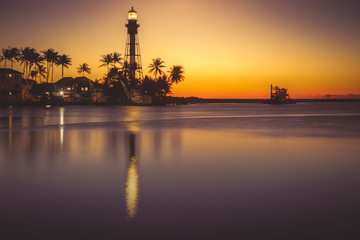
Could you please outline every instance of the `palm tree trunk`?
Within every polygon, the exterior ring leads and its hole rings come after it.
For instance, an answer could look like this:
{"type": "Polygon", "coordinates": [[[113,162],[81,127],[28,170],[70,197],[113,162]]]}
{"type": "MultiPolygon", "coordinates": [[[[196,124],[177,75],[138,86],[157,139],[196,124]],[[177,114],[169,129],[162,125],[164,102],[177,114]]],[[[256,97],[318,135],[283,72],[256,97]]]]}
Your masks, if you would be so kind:
{"type": "Polygon", "coordinates": [[[6,69],[6,57],[4,60],[5,67],[6,69]]]}
{"type": "Polygon", "coordinates": [[[52,84],[53,82],[53,71],[54,73],[53,64],[55,63],[52,63],[52,84]]]}
{"type": "Polygon", "coordinates": [[[49,72],[49,63],[47,60],[47,73],[46,80],[48,84],[49,72]]]}
{"type": "Polygon", "coordinates": [[[25,61],[25,79],[27,79],[27,65],[28,65],[27,61],[25,61]]]}
{"type": "Polygon", "coordinates": [[[62,77],[63,79],[64,68],[63,64],[62,67],[62,77]]]}
{"type": "MultiPolygon", "coordinates": [[[[37,73],[35,76],[35,83],[37,83],[37,73]]],[[[36,70],[36,64],[35,66],[35,72],[36,70]]],[[[38,68],[38,72],[39,74],[39,70],[38,68]]]]}
{"type": "Polygon", "coordinates": [[[24,64],[23,69],[23,78],[25,78],[25,63],[22,64],[24,64]]]}
{"type": "Polygon", "coordinates": [[[29,62],[28,71],[28,78],[30,78],[31,74],[31,64],[29,62]]]}
{"type": "Polygon", "coordinates": [[[31,63],[29,63],[28,76],[29,79],[31,75],[31,67],[32,69],[31,63]]]}

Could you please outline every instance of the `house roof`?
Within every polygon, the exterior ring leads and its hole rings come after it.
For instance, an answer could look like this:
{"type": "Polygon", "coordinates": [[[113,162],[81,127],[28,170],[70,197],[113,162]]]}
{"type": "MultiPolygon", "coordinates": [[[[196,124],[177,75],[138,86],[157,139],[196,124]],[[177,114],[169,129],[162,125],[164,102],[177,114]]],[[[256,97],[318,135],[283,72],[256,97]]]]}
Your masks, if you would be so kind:
{"type": "Polygon", "coordinates": [[[55,82],[55,85],[70,85],[75,83],[83,85],[87,85],[90,84],[91,80],[85,77],[78,77],[74,79],[75,78],[70,77],[66,77],[59,80],[60,81],[55,82]]]}
{"type": "Polygon", "coordinates": [[[77,83],[85,84],[89,84],[89,83],[91,80],[86,77],[78,77],[74,79],[77,83]]]}
{"type": "Polygon", "coordinates": [[[23,74],[20,72],[16,71],[12,69],[6,68],[0,68],[0,73],[15,74],[23,74]]]}
{"type": "Polygon", "coordinates": [[[63,78],[53,84],[57,85],[61,85],[72,84],[74,81],[75,80],[71,77],[67,77],[63,78]]]}

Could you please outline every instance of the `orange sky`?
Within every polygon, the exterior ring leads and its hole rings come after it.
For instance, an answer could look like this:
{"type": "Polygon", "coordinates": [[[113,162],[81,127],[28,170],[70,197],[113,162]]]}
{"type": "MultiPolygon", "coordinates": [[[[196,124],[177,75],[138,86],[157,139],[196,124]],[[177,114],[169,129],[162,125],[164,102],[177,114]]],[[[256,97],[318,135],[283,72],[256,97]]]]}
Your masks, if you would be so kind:
{"type": "MultiPolygon", "coordinates": [[[[35,0],[30,3],[20,0],[24,4],[18,4],[15,13],[21,16],[19,20],[10,21],[9,15],[0,17],[0,27],[9,34],[0,38],[0,47],[35,47],[38,51],[48,48],[53,48],[61,53],[69,54],[73,60],[73,66],[65,71],[65,76],[77,76],[76,68],[80,63],[87,62],[92,69],[90,79],[103,78],[106,68],[98,68],[100,55],[116,51],[124,54],[125,48],[127,11],[133,6],[137,10],[140,27],[139,34],[143,65],[145,73],[152,58],[160,57],[166,62],[167,70],[173,65],[184,65],[186,80],[173,88],[174,96],[195,96],[207,98],[267,98],[270,83],[288,88],[293,98],[310,98],[326,94],[360,94],[360,22],[353,5],[344,9],[339,0],[338,6],[323,0],[326,5],[304,4],[282,0],[267,1],[263,0],[246,1],[224,0],[197,1],[183,0],[126,1],[106,0],[102,1],[88,0],[53,2],[42,0],[35,0]]],[[[62,74],[59,67],[54,74],[57,81],[62,74]]],[[[11,0],[4,0],[12,10],[11,0]]]]}

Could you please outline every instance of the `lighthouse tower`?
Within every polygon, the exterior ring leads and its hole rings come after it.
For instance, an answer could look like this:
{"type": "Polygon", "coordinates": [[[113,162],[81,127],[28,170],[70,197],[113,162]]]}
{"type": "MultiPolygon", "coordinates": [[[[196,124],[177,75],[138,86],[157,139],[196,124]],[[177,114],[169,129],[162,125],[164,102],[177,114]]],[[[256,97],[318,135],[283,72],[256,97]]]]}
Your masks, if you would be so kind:
{"type": "Polygon", "coordinates": [[[137,22],[137,13],[132,7],[128,14],[128,23],[126,24],[127,30],[127,38],[124,57],[125,66],[123,67],[128,67],[130,79],[130,84],[136,87],[137,83],[137,79],[143,78],[142,65],[141,60],[140,49],[138,37],[138,28],[141,26],[137,22]]]}

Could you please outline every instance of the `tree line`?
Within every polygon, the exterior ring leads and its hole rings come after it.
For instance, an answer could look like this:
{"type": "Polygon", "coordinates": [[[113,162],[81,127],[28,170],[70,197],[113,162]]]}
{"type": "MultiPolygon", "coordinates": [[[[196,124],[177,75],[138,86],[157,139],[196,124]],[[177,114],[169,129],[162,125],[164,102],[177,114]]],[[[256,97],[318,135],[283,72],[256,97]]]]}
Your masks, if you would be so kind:
{"type": "Polygon", "coordinates": [[[13,63],[19,63],[22,67],[23,79],[29,79],[31,78],[36,81],[38,77],[40,82],[42,81],[42,78],[46,78],[46,82],[48,83],[51,76],[51,82],[55,81],[54,80],[54,66],[61,66],[62,70],[62,76],[63,78],[65,68],[69,68],[72,64],[72,59],[66,54],[59,54],[58,52],[51,48],[39,52],[35,49],[30,47],[20,48],[13,47],[9,47],[2,50],[2,55],[0,55],[0,62],[4,61],[4,67],[6,68],[8,63],[10,63],[10,68],[13,69],[13,63]]]}
{"type": "Polygon", "coordinates": [[[185,79],[184,72],[184,67],[180,65],[173,65],[168,72],[167,70],[168,76],[164,70],[165,66],[165,62],[160,58],[156,58],[152,60],[148,67],[148,75],[141,79],[136,79],[136,81],[132,81],[130,78],[130,65],[127,61],[123,61],[121,54],[116,52],[107,54],[101,56],[100,62],[103,63],[98,67],[106,67],[106,74],[104,78],[99,82],[106,87],[115,87],[121,84],[121,82],[126,84],[129,89],[134,89],[141,90],[143,94],[146,94],[152,96],[164,96],[171,93],[171,89],[173,84],[177,84],[181,82],[185,79]]]}
{"type": "MultiPolygon", "coordinates": [[[[101,65],[98,67],[106,67],[106,73],[103,79],[94,81],[96,85],[106,88],[120,87],[123,82],[130,90],[133,89],[141,90],[145,94],[153,96],[164,96],[171,93],[172,84],[177,84],[181,82],[185,79],[183,66],[179,65],[173,65],[165,74],[165,62],[160,58],[154,58],[148,67],[148,74],[144,78],[133,81],[130,78],[130,64],[122,59],[121,53],[115,52],[107,54],[101,56],[100,61],[101,65]]],[[[39,52],[35,49],[30,47],[21,48],[10,47],[2,49],[0,57],[0,62],[4,61],[5,69],[9,63],[12,70],[14,63],[19,63],[22,68],[23,78],[28,79],[32,78],[36,83],[38,78],[41,83],[42,79],[46,79],[45,83],[54,82],[54,67],[60,66],[62,71],[62,79],[64,76],[64,70],[72,66],[72,60],[68,54],[60,54],[52,48],[47,49],[39,52]]],[[[82,63],[77,68],[77,72],[83,75],[91,73],[91,69],[87,63],[82,63]]]]}

